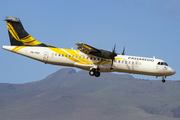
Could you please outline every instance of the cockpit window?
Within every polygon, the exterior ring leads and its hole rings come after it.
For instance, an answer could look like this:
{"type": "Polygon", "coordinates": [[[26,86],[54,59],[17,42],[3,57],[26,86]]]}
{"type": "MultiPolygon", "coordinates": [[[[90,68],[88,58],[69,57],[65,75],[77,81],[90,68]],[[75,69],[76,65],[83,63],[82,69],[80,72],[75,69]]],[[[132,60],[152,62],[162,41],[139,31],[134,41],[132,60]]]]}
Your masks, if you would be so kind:
{"type": "Polygon", "coordinates": [[[167,66],[169,65],[165,62],[160,62],[156,63],[159,65],[163,65],[167,66]]]}
{"type": "Polygon", "coordinates": [[[169,66],[167,65],[169,64],[165,63],[166,66],[169,66]]]}
{"type": "Polygon", "coordinates": [[[161,62],[161,65],[165,65],[167,66],[169,65],[165,62],[161,62]]]}

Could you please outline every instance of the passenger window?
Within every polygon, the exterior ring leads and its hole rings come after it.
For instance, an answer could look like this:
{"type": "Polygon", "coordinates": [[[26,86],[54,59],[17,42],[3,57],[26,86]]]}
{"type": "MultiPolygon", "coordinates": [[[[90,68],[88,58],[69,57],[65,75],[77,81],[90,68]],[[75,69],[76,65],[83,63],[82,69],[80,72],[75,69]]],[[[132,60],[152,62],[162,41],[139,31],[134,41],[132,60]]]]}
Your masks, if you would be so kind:
{"type": "Polygon", "coordinates": [[[118,62],[120,63],[120,59],[118,62]]]}
{"type": "Polygon", "coordinates": [[[64,56],[67,57],[67,55],[64,56]]]}
{"type": "Polygon", "coordinates": [[[61,56],[61,54],[58,55],[61,56]]]}
{"type": "Polygon", "coordinates": [[[131,63],[134,64],[134,62],[131,63]]]}
{"type": "Polygon", "coordinates": [[[62,54],[62,57],[64,57],[64,54],[62,54]]]}
{"type": "Polygon", "coordinates": [[[96,58],[93,59],[96,60],[96,58]]]}
{"type": "Polygon", "coordinates": [[[71,57],[71,55],[68,56],[71,57]]]}
{"type": "Polygon", "coordinates": [[[92,57],[89,58],[92,60],[92,57]]]}

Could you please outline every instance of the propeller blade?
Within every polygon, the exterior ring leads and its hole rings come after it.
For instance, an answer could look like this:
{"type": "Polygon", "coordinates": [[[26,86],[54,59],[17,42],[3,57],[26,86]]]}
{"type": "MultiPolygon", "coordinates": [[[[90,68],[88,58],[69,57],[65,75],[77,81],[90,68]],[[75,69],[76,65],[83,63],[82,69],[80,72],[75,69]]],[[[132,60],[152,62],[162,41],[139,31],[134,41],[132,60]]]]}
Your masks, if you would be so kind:
{"type": "Polygon", "coordinates": [[[123,49],[122,55],[125,55],[125,45],[123,49]]]}
{"type": "Polygon", "coordinates": [[[114,48],[112,54],[112,56],[111,61],[112,59],[111,68],[109,69],[113,69],[112,66],[113,66],[113,62],[115,58],[115,57],[117,54],[115,52],[116,45],[115,43],[114,48]]]}
{"type": "Polygon", "coordinates": [[[115,53],[116,44],[114,45],[113,54],[115,53]]]}

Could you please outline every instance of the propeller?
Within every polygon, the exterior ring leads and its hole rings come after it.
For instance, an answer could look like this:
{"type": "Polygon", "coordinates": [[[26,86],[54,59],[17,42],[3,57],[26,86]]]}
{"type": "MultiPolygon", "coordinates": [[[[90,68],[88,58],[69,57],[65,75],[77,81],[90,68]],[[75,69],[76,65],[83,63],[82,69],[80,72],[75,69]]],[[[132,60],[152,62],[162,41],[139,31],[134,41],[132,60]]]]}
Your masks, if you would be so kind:
{"type": "Polygon", "coordinates": [[[122,55],[125,55],[125,45],[123,49],[122,55]]]}
{"type": "Polygon", "coordinates": [[[115,60],[115,56],[117,56],[117,54],[115,52],[116,45],[115,43],[114,48],[112,54],[111,61],[112,59],[112,61],[110,69],[114,69],[112,68],[113,62],[115,60]]]}

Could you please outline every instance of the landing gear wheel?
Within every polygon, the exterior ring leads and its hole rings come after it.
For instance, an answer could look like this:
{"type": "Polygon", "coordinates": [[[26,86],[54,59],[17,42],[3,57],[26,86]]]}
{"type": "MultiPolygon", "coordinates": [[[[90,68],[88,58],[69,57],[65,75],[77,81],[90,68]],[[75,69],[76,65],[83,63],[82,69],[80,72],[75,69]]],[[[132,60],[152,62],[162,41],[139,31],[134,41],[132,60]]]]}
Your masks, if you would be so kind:
{"type": "Polygon", "coordinates": [[[90,70],[89,73],[90,76],[94,76],[95,74],[96,73],[92,70],[90,70]]]}
{"type": "Polygon", "coordinates": [[[164,84],[166,80],[163,79],[162,81],[164,84]]]}
{"type": "Polygon", "coordinates": [[[92,76],[99,77],[100,76],[100,72],[98,71],[99,70],[94,68],[89,71],[89,75],[92,76]]]}
{"type": "Polygon", "coordinates": [[[100,72],[96,71],[94,75],[96,76],[94,77],[99,77],[100,76],[100,72]]]}

